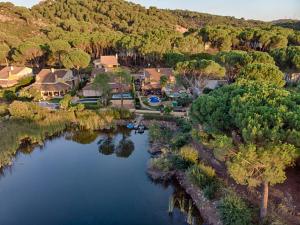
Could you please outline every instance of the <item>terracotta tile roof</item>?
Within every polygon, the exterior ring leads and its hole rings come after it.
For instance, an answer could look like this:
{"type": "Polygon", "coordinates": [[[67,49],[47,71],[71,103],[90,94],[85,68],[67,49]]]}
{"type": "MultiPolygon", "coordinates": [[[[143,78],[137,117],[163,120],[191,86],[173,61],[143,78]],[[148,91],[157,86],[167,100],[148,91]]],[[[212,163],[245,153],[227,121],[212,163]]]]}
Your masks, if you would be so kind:
{"type": "Polygon", "coordinates": [[[14,67],[16,66],[12,67],[8,66],[4,68],[0,71],[0,79],[8,79],[9,75],[10,72],[11,74],[12,75],[16,75],[20,72],[26,68],[27,67],[14,67]]]}
{"type": "Polygon", "coordinates": [[[109,55],[111,56],[101,56],[100,59],[94,61],[94,63],[99,63],[103,65],[111,65],[115,66],[119,65],[117,56],[113,55],[109,55]]]}
{"type": "Polygon", "coordinates": [[[173,70],[170,68],[147,68],[143,71],[145,72],[145,76],[150,79],[150,80],[156,82],[154,81],[159,82],[161,77],[162,76],[164,75],[167,76],[169,79],[172,75],[173,77],[173,70]]]}
{"type": "Polygon", "coordinates": [[[63,78],[66,74],[69,71],[63,69],[51,71],[51,69],[43,69],[37,74],[36,79],[36,83],[42,84],[49,83],[55,83],[56,81],[56,77],[59,78],[63,78]]]}
{"type": "Polygon", "coordinates": [[[118,60],[119,59],[115,56],[101,56],[100,59],[100,63],[103,65],[119,65],[118,60]]]}

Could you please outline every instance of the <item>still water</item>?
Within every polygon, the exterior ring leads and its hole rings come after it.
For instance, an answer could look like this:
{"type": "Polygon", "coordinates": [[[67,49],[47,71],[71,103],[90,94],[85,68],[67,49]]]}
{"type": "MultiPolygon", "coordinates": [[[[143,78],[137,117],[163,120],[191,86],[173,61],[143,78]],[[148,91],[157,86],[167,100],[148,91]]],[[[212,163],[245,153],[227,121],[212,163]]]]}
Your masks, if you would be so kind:
{"type": "Polygon", "coordinates": [[[147,164],[150,156],[147,151],[149,145],[147,132],[142,135],[126,130],[120,130],[115,132],[105,133],[71,132],[47,141],[43,147],[39,147],[22,149],[17,155],[12,166],[4,169],[0,177],[0,225],[7,225],[147,225],[183,225],[189,223],[201,225],[200,219],[186,194],[175,184],[164,185],[152,182],[146,174],[147,164]],[[168,212],[174,208],[173,213],[168,212]]]}

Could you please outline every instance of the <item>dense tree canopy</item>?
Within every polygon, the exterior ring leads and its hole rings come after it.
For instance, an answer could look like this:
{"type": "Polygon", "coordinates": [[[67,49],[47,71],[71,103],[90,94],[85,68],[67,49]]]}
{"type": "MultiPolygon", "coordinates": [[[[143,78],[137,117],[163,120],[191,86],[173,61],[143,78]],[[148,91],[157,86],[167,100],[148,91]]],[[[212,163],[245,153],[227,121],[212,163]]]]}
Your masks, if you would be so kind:
{"type": "MultiPolygon", "coordinates": [[[[274,51],[274,58],[278,59],[277,49],[287,48],[288,45],[299,45],[299,32],[292,29],[279,27],[265,22],[245,20],[178,10],[164,10],[153,7],[147,9],[139,5],[121,0],[105,0],[101,1],[91,0],[78,1],[70,0],[57,0],[55,1],[44,1],[30,9],[15,6],[8,3],[0,3],[0,10],[9,18],[13,18],[14,23],[8,21],[4,23],[1,22],[0,43],[4,44],[12,50],[16,47],[17,51],[11,51],[7,58],[12,63],[52,65],[61,66],[61,56],[72,48],[78,48],[90,54],[92,58],[97,58],[101,55],[119,53],[121,62],[127,65],[163,65],[166,54],[183,54],[187,55],[205,52],[224,51],[231,51],[229,59],[221,61],[226,65],[233,65],[232,71],[226,70],[233,82],[241,66],[245,65],[247,58],[243,58],[243,54],[231,50],[243,50],[274,51]],[[22,41],[34,44],[36,53],[38,48],[42,48],[42,55],[36,55],[29,57],[26,49],[20,52],[25,46],[21,47],[22,41]],[[39,37],[39,41],[31,39],[39,37]]],[[[251,55],[256,63],[273,63],[268,55],[255,52],[251,55]]],[[[289,56],[287,67],[299,69],[298,56],[289,56]]],[[[177,64],[173,62],[171,66],[177,64]]]]}
{"type": "Polygon", "coordinates": [[[285,142],[299,146],[300,131],[300,95],[297,93],[292,93],[281,88],[265,83],[258,83],[251,81],[234,84],[220,88],[206,95],[200,96],[194,103],[191,109],[191,115],[195,121],[202,124],[208,129],[214,131],[220,131],[228,133],[234,130],[238,132],[246,143],[258,143],[262,144],[272,142],[285,142]]]}
{"type": "Polygon", "coordinates": [[[267,82],[275,85],[279,87],[283,87],[285,84],[284,78],[284,74],[281,72],[277,66],[270,64],[256,63],[252,63],[254,64],[249,64],[242,69],[239,74],[238,77],[240,79],[254,80],[262,83],[267,82]]]}

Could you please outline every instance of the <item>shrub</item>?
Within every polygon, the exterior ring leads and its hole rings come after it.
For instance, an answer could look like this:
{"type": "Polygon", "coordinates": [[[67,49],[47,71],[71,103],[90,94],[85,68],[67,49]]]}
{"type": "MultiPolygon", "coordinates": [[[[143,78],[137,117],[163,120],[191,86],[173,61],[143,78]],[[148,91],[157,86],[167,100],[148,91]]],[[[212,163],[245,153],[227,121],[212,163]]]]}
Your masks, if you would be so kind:
{"type": "MultiPolygon", "coordinates": [[[[187,144],[188,144],[188,143],[190,139],[190,135],[186,133],[178,132],[180,133],[176,133],[176,134],[171,140],[171,144],[172,148],[177,149],[181,148],[182,147],[187,144]]],[[[169,140],[170,142],[170,139],[169,140]]]]}
{"type": "Polygon", "coordinates": [[[198,166],[198,167],[201,171],[203,173],[207,176],[211,178],[215,177],[216,174],[214,169],[210,166],[207,166],[200,162],[197,166],[198,166]]]}
{"type": "Polygon", "coordinates": [[[180,156],[184,159],[193,163],[197,163],[199,158],[198,151],[194,148],[189,146],[185,146],[180,149],[180,156]]]}
{"type": "Polygon", "coordinates": [[[157,141],[161,143],[162,144],[168,143],[172,137],[172,132],[169,128],[165,127],[162,127],[157,124],[151,124],[149,128],[149,135],[150,141],[157,141]]]}
{"type": "Polygon", "coordinates": [[[46,113],[48,110],[41,108],[37,105],[34,103],[28,102],[14,101],[14,102],[10,104],[8,109],[10,114],[15,117],[19,118],[28,119],[40,118],[44,117],[46,113]]]}
{"type": "Polygon", "coordinates": [[[17,98],[15,93],[14,92],[9,90],[5,90],[3,93],[3,99],[6,101],[10,102],[16,99],[17,98]]]}
{"type": "Polygon", "coordinates": [[[234,194],[227,194],[226,196],[222,198],[219,204],[218,209],[221,215],[221,219],[222,219],[224,225],[248,225],[252,224],[251,219],[252,221],[252,213],[250,209],[247,205],[241,198],[234,194]]]}
{"type": "Polygon", "coordinates": [[[173,155],[171,156],[170,157],[170,162],[171,162],[174,169],[181,170],[185,170],[189,168],[192,164],[191,162],[184,159],[181,156],[177,155],[173,155]]]}
{"type": "Polygon", "coordinates": [[[179,127],[181,131],[181,132],[185,133],[189,133],[192,129],[192,126],[190,122],[185,119],[179,118],[181,119],[177,119],[177,124],[179,127]]]}
{"type": "Polygon", "coordinates": [[[168,172],[168,171],[172,170],[172,164],[168,158],[164,157],[159,157],[161,158],[155,158],[151,159],[150,163],[151,167],[152,167],[164,172],[168,172]]]}
{"type": "Polygon", "coordinates": [[[6,104],[0,104],[0,117],[3,116],[7,115],[9,113],[8,109],[8,105],[6,104]]]}
{"type": "Polygon", "coordinates": [[[214,199],[217,192],[218,192],[219,186],[219,182],[216,178],[214,169],[201,163],[197,164],[199,165],[195,165],[189,168],[187,172],[187,174],[192,183],[196,185],[203,190],[203,192],[204,196],[208,199],[214,199]]]}
{"type": "Polygon", "coordinates": [[[60,108],[66,110],[70,108],[71,106],[71,104],[72,96],[68,94],[64,96],[62,100],[60,100],[60,108]]]}
{"type": "Polygon", "coordinates": [[[210,183],[204,187],[203,192],[205,197],[210,200],[214,199],[216,196],[216,194],[219,189],[219,183],[215,181],[214,181],[210,183]]]}
{"type": "Polygon", "coordinates": [[[197,165],[193,165],[195,166],[190,167],[188,171],[187,170],[187,174],[189,178],[192,182],[194,184],[198,186],[199,188],[204,189],[210,182],[210,181],[204,173],[199,169],[197,165]]]}

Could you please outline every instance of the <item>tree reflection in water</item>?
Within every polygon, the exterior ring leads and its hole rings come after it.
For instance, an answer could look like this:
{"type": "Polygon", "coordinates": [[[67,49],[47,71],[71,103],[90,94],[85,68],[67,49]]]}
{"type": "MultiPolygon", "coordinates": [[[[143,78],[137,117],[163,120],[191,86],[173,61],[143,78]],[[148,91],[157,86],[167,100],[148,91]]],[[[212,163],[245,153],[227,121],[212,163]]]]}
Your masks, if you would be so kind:
{"type": "Polygon", "coordinates": [[[71,140],[77,143],[82,144],[89,144],[95,141],[97,138],[99,134],[96,132],[92,131],[88,131],[76,130],[78,131],[73,131],[66,134],[65,138],[68,140],[71,140]]]}
{"type": "Polygon", "coordinates": [[[170,196],[169,203],[169,213],[172,217],[174,212],[175,214],[175,209],[180,210],[180,212],[185,214],[186,216],[186,222],[191,225],[202,225],[203,221],[196,207],[193,203],[191,198],[187,195],[185,191],[177,185],[174,185],[175,187],[173,194],[170,196]]]}
{"type": "Polygon", "coordinates": [[[107,133],[102,136],[104,137],[100,139],[98,143],[99,147],[99,152],[104,155],[109,155],[116,154],[117,157],[126,158],[130,157],[133,152],[135,147],[134,144],[130,138],[130,130],[126,129],[118,129],[118,130],[107,133]],[[122,134],[122,138],[118,142],[117,138],[116,133],[120,133],[122,134]]]}

